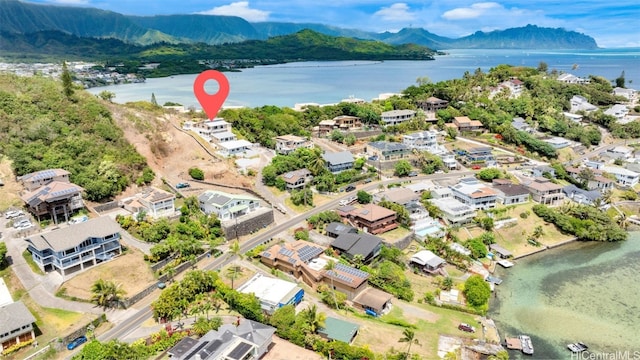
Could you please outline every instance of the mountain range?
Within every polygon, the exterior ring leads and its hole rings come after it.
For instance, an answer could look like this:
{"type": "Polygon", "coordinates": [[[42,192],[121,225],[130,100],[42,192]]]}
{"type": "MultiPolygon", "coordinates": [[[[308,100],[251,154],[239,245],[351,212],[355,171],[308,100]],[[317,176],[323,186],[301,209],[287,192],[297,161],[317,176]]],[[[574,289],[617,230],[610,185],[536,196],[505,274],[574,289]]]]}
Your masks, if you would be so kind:
{"type": "Polygon", "coordinates": [[[320,24],[267,22],[251,23],[237,16],[195,15],[130,16],[94,8],[57,6],[28,3],[16,0],[0,0],[0,32],[12,34],[25,34],[55,30],[80,37],[113,38],[137,45],[146,45],[160,42],[177,43],[193,43],[202,42],[210,45],[241,42],[248,40],[264,40],[274,36],[293,34],[305,29],[328,35],[380,41],[395,45],[411,43],[428,47],[432,49],[471,48],[502,49],[597,49],[596,41],[591,37],[580,33],[559,28],[546,28],[533,25],[489,32],[479,31],[471,35],[456,39],[440,36],[421,28],[406,28],[396,33],[387,32],[375,33],[320,24]]]}

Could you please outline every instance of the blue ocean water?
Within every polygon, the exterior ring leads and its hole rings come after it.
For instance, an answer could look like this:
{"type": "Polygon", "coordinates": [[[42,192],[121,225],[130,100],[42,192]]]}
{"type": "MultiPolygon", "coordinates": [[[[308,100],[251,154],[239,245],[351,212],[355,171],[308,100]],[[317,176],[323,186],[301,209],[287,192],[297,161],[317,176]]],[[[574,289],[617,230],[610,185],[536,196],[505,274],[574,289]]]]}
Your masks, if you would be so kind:
{"type": "MultiPolygon", "coordinates": [[[[369,101],[382,93],[396,93],[416,83],[417,78],[426,77],[435,82],[462,77],[466,71],[472,72],[479,68],[484,71],[501,64],[537,67],[541,60],[548,64],[549,70],[572,73],[577,76],[600,75],[612,81],[624,71],[628,86],[640,88],[640,48],[620,49],[572,50],[449,50],[447,55],[436,57],[436,61],[389,61],[379,62],[353,61],[292,63],[251,68],[240,72],[226,73],[230,83],[230,93],[224,106],[241,106],[256,107],[267,105],[292,107],[297,103],[335,103],[351,96],[369,101]]],[[[169,101],[200,108],[193,94],[194,74],[151,79],[147,79],[146,83],[119,85],[89,89],[94,95],[106,89],[116,94],[114,101],[120,103],[142,100],[150,100],[152,92],[160,104],[169,101]]],[[[216,92],[216,87],[207,83],[207,90],[211,93],[216,92]]]]}

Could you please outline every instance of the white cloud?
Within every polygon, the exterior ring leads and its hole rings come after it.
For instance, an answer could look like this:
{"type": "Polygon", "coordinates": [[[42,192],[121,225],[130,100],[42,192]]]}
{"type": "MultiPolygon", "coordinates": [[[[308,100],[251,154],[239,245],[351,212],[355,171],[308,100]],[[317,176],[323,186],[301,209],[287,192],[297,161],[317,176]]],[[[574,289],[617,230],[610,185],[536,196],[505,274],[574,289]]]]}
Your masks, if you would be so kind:
{"type": "Polygon", "coordinates": [[[409,6],[405,3],[395,3],[388,7],[382,7],[381,9],[374,13],[374,16],[379,16],[383,21],[398,22],[404,22],[416,19],[415,18],[415,14],[411,13],[409,6]]]}
{"type": "Polygon", "coordinates": [[[256,9],[250,9],[248,1],[241,1],[237,2],[234,2],[228,5],[219,6],[207,11],[198,12],[198,14],[215,15],[219,15],[236,16],[241,17],[248,21],[253,22],[257,22],[266,21],[270,14],[270,12],[256,9]]]}
{"type": "Polygon", "coordinates": [[[475,3],[468,7],[455,8],[455,9],[447,11],[441,16],[448,20],[457,20],[478,18],[478,17],[482,16],[489,11],[500,9],[504,9],[500,4],[493,2],[484,2],[480,3],[475,3]]]}

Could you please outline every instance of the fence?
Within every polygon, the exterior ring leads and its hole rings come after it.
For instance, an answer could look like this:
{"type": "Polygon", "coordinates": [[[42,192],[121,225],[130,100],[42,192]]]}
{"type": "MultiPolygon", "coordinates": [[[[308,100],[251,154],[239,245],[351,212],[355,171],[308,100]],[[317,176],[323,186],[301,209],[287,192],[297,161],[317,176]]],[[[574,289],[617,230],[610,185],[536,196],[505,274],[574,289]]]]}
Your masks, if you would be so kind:
{"type": "Polygon", "coordinates": [[[106,212],[114,209],[120,207],[119,202],[117,201],[112,201],[107,203],[98,205],[93,207],[93,210],[99,214],[103,212],[106,212]]]}
{"type": "Polygon", "coordinates": [[[97,328],[102,323],[107,321],[106,314],[103,313],[94,320],[83,326],[71,333],[61,339],[61,341],[65,344],[80,336],[85,335],[89,326],[93,326],[93,328],[97,328]]]}

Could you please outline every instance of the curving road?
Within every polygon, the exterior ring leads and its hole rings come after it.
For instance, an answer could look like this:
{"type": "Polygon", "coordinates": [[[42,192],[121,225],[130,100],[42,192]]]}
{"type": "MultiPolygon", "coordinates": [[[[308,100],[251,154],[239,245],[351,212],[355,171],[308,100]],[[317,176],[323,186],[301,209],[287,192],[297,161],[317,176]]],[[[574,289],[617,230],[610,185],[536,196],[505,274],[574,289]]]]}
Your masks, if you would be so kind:
{"type": "MultiPolygon", "coordinates": [[[[355,190],[340,197],[316,207],[309,211],[294,217],[282,223],[276,225],[264,232],[249,239],[240,245],[242,252],[246,252],[261,244],[265,243],[280,233],[295,226],[310,216],[336,207],[340,201],[353,195],[355,190]]],[[[146,306],[133,315],[97,338],[101,341],[108,341],[114,339],[122,338],[140,326],[146,321],[151,318],[153,314],[150,306],[146,306]]],[[[460,172],[437,174],[422,176],[411,178],[412,181],[427,180],[436,180],[456,178],[469,175],[473,175],[474,171],[460,171],[460,172]]],[[[392,179],[388,180],[374,182],[360,186],[356,189],[368,191],[378,188],[379,185],[386,185],[403,181],[407,179],[392,179]]],[[[219,269],[234,259],[228,256],[221,256],[203,268],[209,270],[219,269]]]]}

